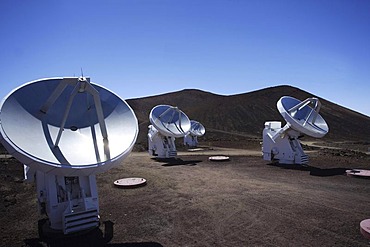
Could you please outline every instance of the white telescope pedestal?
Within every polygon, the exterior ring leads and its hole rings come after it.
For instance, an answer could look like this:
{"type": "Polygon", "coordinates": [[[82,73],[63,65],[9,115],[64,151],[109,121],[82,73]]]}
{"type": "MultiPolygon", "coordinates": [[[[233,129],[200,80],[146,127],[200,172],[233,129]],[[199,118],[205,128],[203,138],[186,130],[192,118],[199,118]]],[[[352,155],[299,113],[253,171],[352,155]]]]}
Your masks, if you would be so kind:
{"type": "Polygon", "coordinates": [[[283,96],[277,103],[277,107],[280,113],[287,122],[285,126],[281,128],[281,122],[273,121],[266,122],[263,131],[263,143],[262,145],[263,159],[268,161],[277,162],[281,164],[293,164],[304,165],[308,164],[308,155],[305,154],[300,143],[299,138],[305,134],[313,137],[320,138],[324,136],[328,133],[328,127],[324,119],[319,114],[321,104],[317,98],[309,98],[301,102],[293,97],[283,96]],[[310,105],[314,106],[311,109],[310,105]]]}
{"type": "Polygon", "coordinates": [[[120,165],[122,160],[131,152],[138,134],[138,125],[136,117],[129,105],[112,92],[96,84],[90,83],[90,78],[80,77],[68,77],[64,78],[45,78],[27,83],[14,90],[0,103],[0,140],[11,155],[24,164],[25,180],[29,182],[36,181],[38,206],[40,213],[46,215],[48,219],[39,221],[39,235],[48,238],[45,234],[49,233],[54,236],[81,232],[97,228],[99,224],[99,202],[95,175],[106,171],[115,166],[120,165]],[[44,228],[49,231],[43,233],[44,228]]]}
{"type": "Polygon", "coordinates": [[[39,208],[39,214],[47,214],[50,224],[50,228],[54,230],[61,230],[65,234],[76,232],[97,227],[99,226],[99,205],[97,189],[95,175],[69,177],[47,174],[40,171],[36,171],[36,180],[37,196],[39,208]]]}
{"type": "Polygon", "coordinates": [[[148,127],[148,151],[151,156],[155,156],[159,158],[173,158],[177,156],[177,152],[175,144],[175,138],[184,137],[189,131],[191,126],[189,118],[181,110],[176,107],[171,106],[167,105],[156,105],[151,111],[149,115],[149,119],[151,123],[148,127]]]}
{"type": "Polygon", "coordinates": [[[173,158],[177,156],[177,152],[175,144],[175,138],[170,136],[165,136],[158,132],[152,124],[148,128],[148,149],[149,155],[158,157],[159,158],[173,158]]]}
{"type": "Polygon", "coordinates": [[[281,122],[266,122],[265,127],[263,131],[263,147],[262,145],[263,158],[264,160],[273,161],[277,161],[282,164],[296,164],[303,165],[308,164],[308,155],[305,154],[298,139],[300,133],[291,129],[289,131],[289,126],[288,124],[281,128],[281,122]]]}
{"type": "Polygon", "coordinates": [[[205,133],[205,129],[203,125],[197,121],[193,120],[191,120],[190,123],[191,123],[191,127],[189,132],[185,135],[184,140],[184,145],[190,147],[197,147],[198,145],[198,137],[200,137],[204,135],[205,133]]]}
{"type": "Polygon", "coordinates": [[[190,134],[185,135],[184,140],[184,145],[190,147],[197,147],[198,145],[198,143],[197,136],[195,136],[189,133],[190,134]]]}

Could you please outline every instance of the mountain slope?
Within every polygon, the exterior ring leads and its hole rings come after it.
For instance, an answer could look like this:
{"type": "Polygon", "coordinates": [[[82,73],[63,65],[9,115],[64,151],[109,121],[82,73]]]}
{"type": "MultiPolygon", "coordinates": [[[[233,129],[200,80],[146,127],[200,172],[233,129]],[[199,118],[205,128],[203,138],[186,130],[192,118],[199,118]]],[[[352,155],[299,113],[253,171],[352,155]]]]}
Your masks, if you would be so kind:
{"type": "MultiPolygon", "coordinates": [[[[205,141],[219,139],[239,140],[239,137],[250,138],[261,138],[262,133],[265,121],[282,121],[285,125],[285,122],[276,108],[276,104],[280,97],[285,96],[291,96],[301,100],[311,97],[317,97],[310,93],[291,86],[278,86],[236,95],[226,96],[218,95],[203,91],[190,89],[149,97],[126,100],[134,110],[138,118],[140,127],[140,131],[138,143],[146,143],[147,127],[150,123],[148,118],[150,110],[155,106],[161,104],[166,104],[178,107],[187,114],[189,118],[201,122],[206,128],[206,135],[201,139],[205,141]]],[[[370,140],[370,117],[361,114],[320,98],[322,105],[320,113],[329,125],[329,133],[324,137],[326,141],[337,141],[341,140],[352,141],[366,141],[370,140]]]]}

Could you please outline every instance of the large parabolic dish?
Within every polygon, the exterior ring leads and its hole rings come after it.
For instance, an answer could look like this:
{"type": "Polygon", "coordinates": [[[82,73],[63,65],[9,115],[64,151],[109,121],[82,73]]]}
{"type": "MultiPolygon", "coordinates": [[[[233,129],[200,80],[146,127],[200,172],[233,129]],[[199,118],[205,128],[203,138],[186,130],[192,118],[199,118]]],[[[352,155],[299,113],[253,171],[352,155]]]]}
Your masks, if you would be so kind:
{"type": "Polygon", "coordinates": [[[114,93],[103,87],[93,83],[86,83],[80,78],[73,77],[69,78],[51,78],[38,80],[25,84],[11,92],[3,101],[0,106],[0,139],[10,154],[31,168],[47,173],[66,176],[87,176],[106,171],[115,165],[129,154],[136,140],[138,133],[138,124],[135,114],[128,104],[114,93]]]}
{"type": "Polygon", "coordinates": [[[297,131],[312,137],[320,138],[324,136],[328,133],[329,129],[327,124],[318,112],[319,112],[321,106],[319,100],[315,98],[309,98],[301,102],[301,101],[292,97],[288,96],[283,96],[277,103],[277,107],[280,113],[290,126],[297,131]],[[310,107],[310,104],[314,104],[314,108],[310,107]]]}
{"type": "Polygon", "coordinates": [[[197,121],[193,120],[189,121],[191,122],[191,127],[190,131],[191,135],[199,137],[203,136],[205,133],[205,128],[202,124],[197,121]]]}
{"type": "Polygon", "coordinates": [[[191,127],[190,121],[186,114],[176,107],[171,106],[167,105],[158,105],[151,110],[149,117],[151,123],[161,134],[165,136],[169,136],[177,138],[182,137],[188,133],[191,127]]]}

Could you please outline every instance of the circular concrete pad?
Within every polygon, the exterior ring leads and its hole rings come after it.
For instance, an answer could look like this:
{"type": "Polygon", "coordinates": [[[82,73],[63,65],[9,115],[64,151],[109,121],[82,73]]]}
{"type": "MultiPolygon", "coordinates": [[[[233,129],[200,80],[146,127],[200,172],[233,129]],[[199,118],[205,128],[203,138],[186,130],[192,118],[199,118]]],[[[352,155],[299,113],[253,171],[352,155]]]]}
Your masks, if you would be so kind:
{"type": "Polygon", "coordinates": [[[190,148],[189,147],[188,152],[195,152],[200,151],[204,151],[204,149],[202,148],[190,148]]]}
{"type": "Polygon", "coordinates": [[[135,188],[140,187],[146,185],[146,179],[142,178],[122,178],[124,179],[119,179],[115,181],[114,180],[114,185],[118,187],[125,188],[135,188]]]}
{"type": "Polygon", "coordinates": [[[346,170],[347,175],[350,176],[356,176],[366,178],[370,178],[370,170],[354,169],[350,170],[346,170]]]}
{"type": "Polygon", "coordinates": [[[209,160],[212,161],[218,161],[216,162],[224,161],[228,161],[230,160],[229,156],[226,156],[221,155],[217,156],[213,156],[209,157],[209,160]]]}
{"type": "Polygon", "coordinates": [[[360,231],[363,236],[368,239],[370,239],[370,219],[367,219],[360,222],[360,231]]]}

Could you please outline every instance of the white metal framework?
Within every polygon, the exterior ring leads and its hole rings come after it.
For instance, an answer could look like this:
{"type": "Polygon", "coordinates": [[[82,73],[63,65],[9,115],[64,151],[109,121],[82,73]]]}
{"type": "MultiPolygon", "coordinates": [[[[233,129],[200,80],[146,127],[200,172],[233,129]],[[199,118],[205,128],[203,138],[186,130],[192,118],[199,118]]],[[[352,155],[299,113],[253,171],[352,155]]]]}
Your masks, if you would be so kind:
{"type": "Polygon", "coordinates": [[[172,158],[177,156],[177,152],[175,142],[175,137],[162,135],[153,125],[149,125],[148,130],[148,149],[149,153],[151,156],[155,156],[159,158],[172,158]]]}
{"type": "Polygon", "coordinates": [[[204,126],[200,123],[194,120],[191,120],[191,128],[189,132],[184,136],[184,145],[191,148],[199,146],[198,145],[198,137],[200,137],[204,135],[205,134],[205,130],[204,126]]]}
{"type": "Polygon", "coordinates": [[[183,137],[189,132],[190,128],[190,121],[186,115],[186,114],[176,107],[165,105],[158,105],[151,110],[149,117],[151,124],[148,128],[148,151],[150,155],[155,156],[159,158],[172,158],[177,156],[177,152],[175,142],[175,137],[183,137]]]}
{"type": "Polygon", "coordinates": [[[299,164],[301,165],[308,164],[308,155],[305,154],[300,143],[299,138],[304,134],[314,137],[321,138],[328,132],[328,127],[324,119],[319,114],[321,104],[317,98],[309,98],[301,102],[293,97],[284,96],[277,103],[278,110],[287,122],[284,127],[281,126],[281,122],[274,121],[266,122],[263,131],[263,142],[262,146],[263,158],[265,160],[276,162],[283,164],[299,164]]]}
{"type": "Polygon", "coordinates": [[[98,195],[95,175],[105,171],[119,164],[131,151],[137,137],[138,131],[137,119],[132,110],[124,101],[110,91],[96,84],[92,85],[88,77],[57,78],[43,79],[26,84],[15,90],[5,98],[1,106],[1,118],[0,139],[9,152],[24,165],[25,181],[36,181],[38,205],[40,213],[48,216],[50,228],[67,234],[97,227],[99,223],[99,208],[98,195]],[[18,130],[23,130],[21,135],[18,130]]]}

